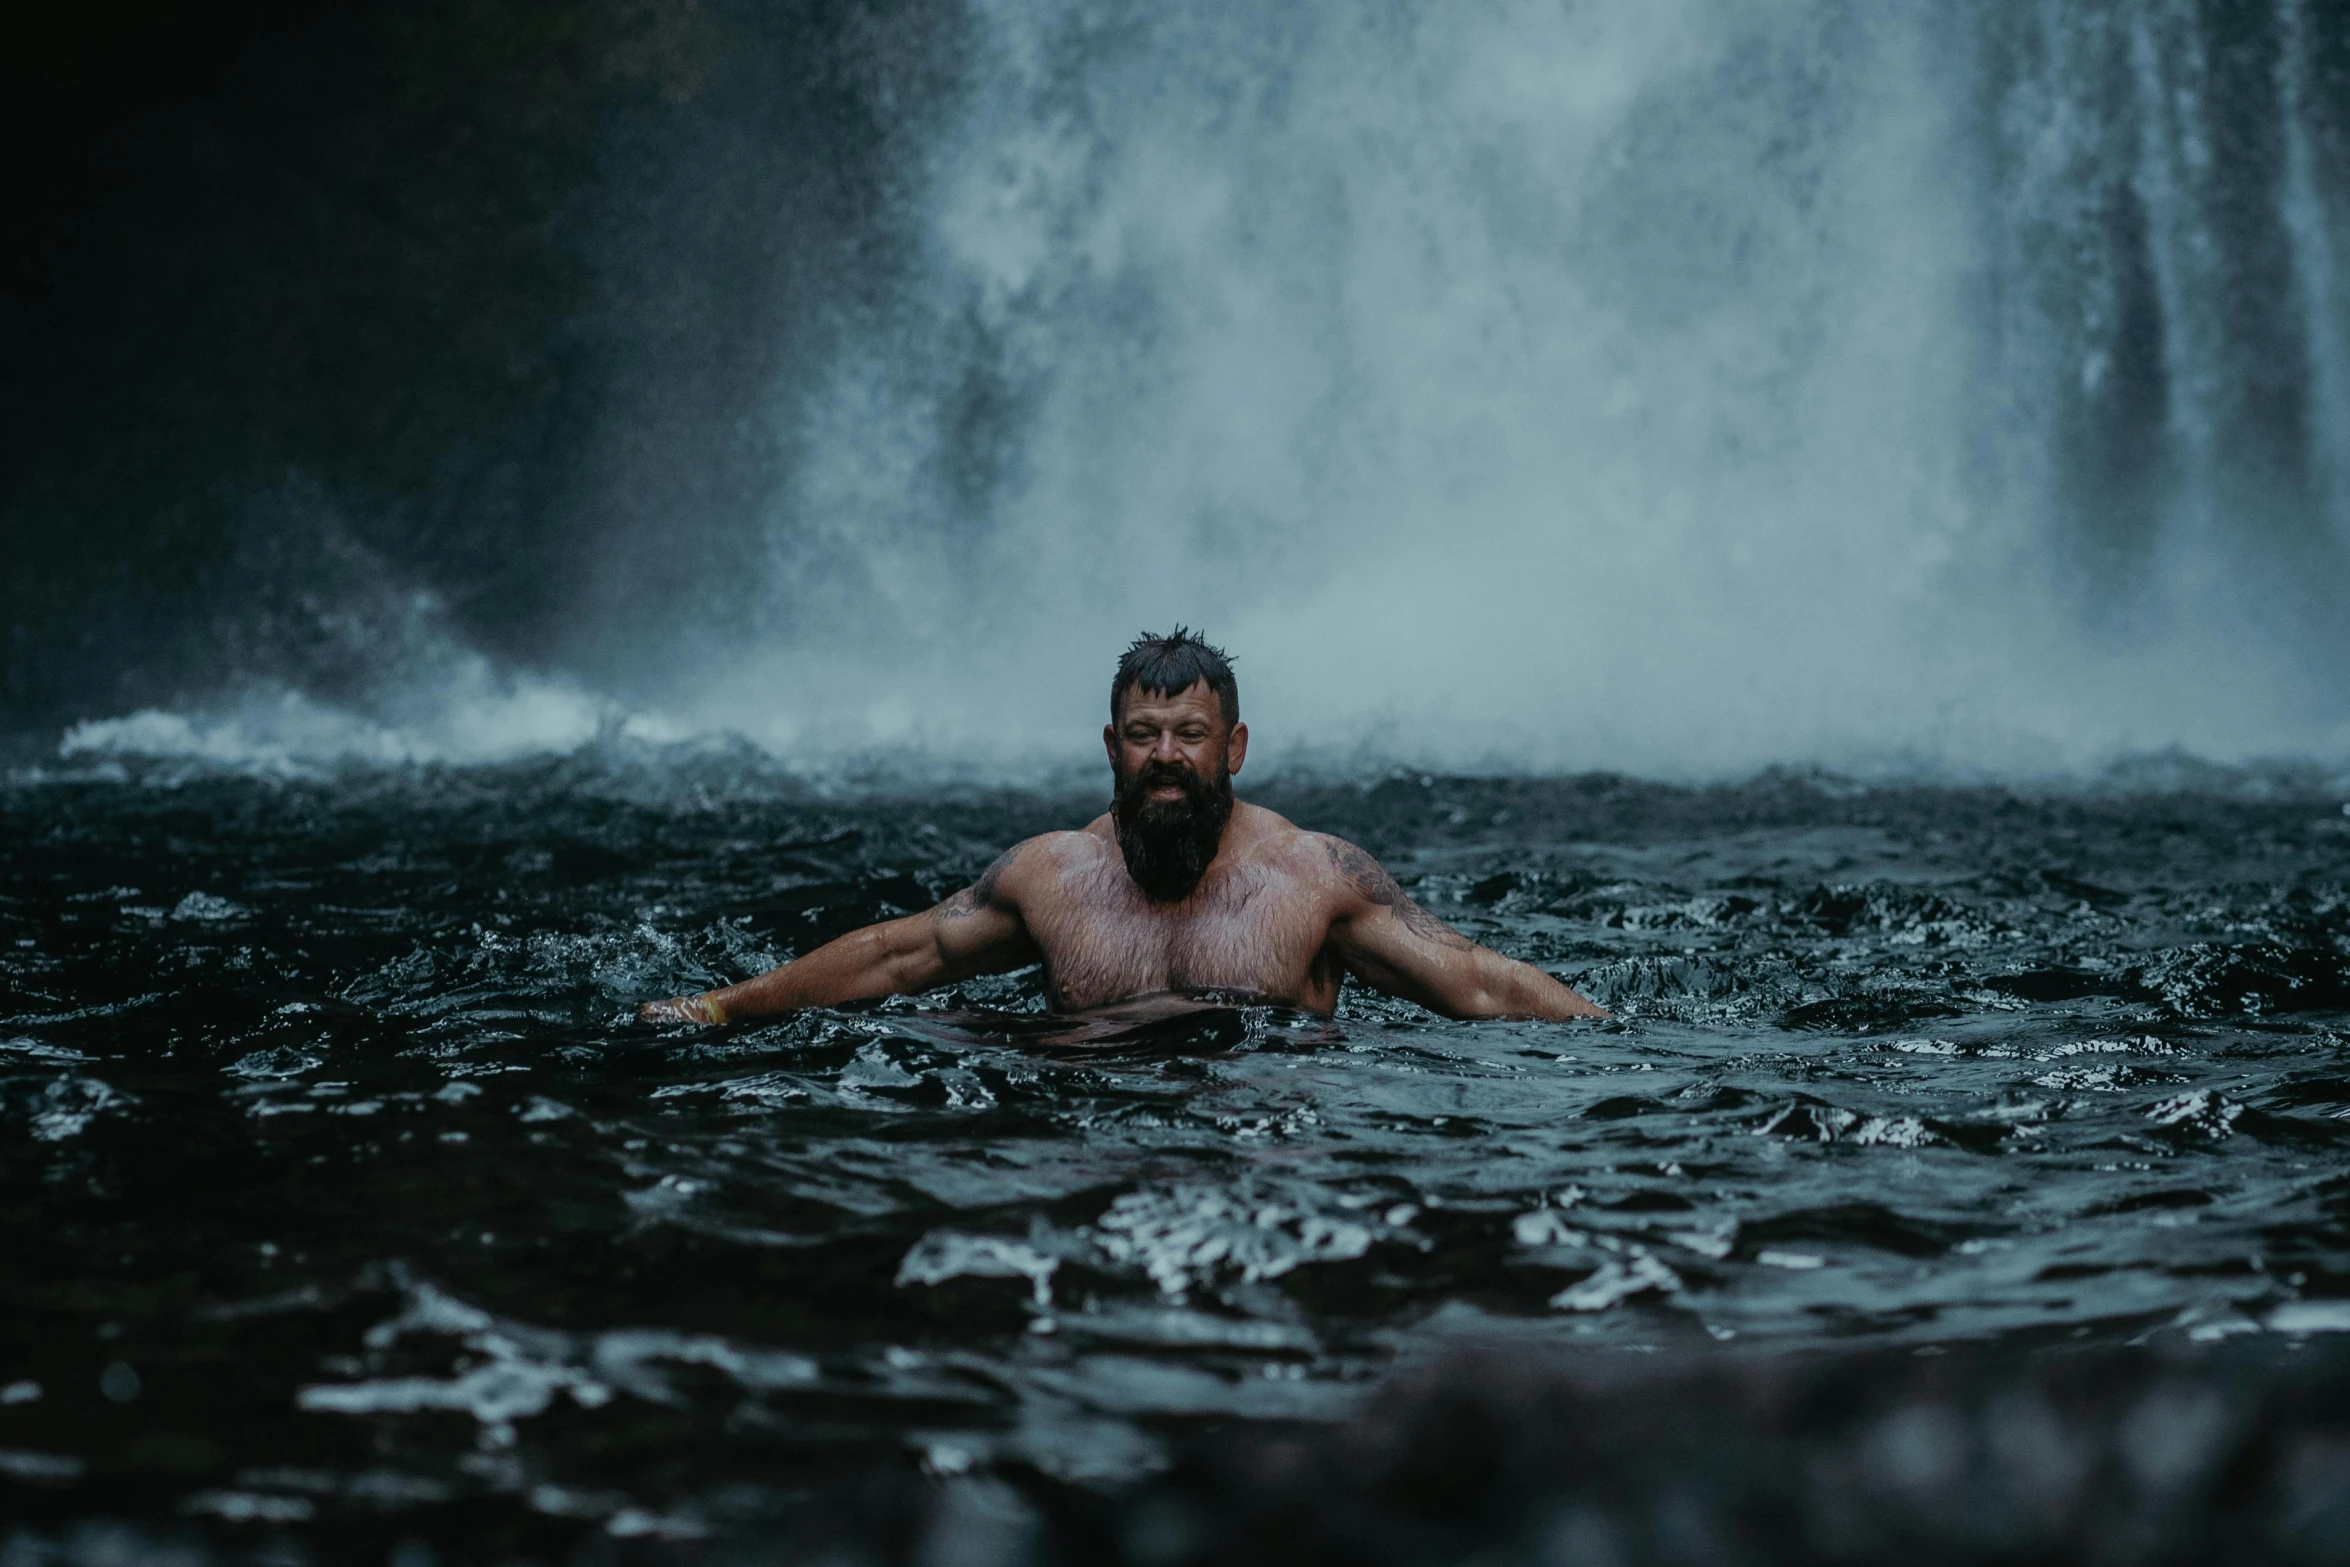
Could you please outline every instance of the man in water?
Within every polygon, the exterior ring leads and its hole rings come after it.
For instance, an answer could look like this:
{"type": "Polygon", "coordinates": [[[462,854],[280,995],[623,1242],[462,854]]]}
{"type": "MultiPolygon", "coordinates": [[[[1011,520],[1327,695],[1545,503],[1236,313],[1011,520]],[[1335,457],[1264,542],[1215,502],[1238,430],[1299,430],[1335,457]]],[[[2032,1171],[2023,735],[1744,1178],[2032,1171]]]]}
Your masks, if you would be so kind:
{"type": "Polygon", "coordinates": [[[1141,636],[1119,662],[1104,737],[1115,778],[1114,808],[1080,830],[1044,833],[1006,850],[974,884],[927,911],[856,930],[765,974],[724,989],[643,1005],[642,1021],[726,1024],[805,1008],[918,991],[1041,962],[1050,1006],[1071,1013],[1191,990],[1233,992],[1324,1013],[1334,1010],[1344,973],[1453,1018],[1607,1016],[1601,1008],[1541,970],[1474,944],[1413,902],[1369,854],[1342,839],[1302,830],[1273,812],[1235,799],[1231,780],[1244,764],[1249,730],[1239,721],[1237,685],[1223,654],[1180,626],[1170,637],[1141,636]]]}

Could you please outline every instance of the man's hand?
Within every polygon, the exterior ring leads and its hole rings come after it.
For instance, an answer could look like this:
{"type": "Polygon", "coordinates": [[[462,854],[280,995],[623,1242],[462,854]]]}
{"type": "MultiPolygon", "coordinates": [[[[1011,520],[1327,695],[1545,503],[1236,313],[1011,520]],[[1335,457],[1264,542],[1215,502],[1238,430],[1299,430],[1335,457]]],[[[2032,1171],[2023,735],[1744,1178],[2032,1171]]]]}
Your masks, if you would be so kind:
{"type": "Polygon", "coordinates": [[[715,1002],[711,992],[700,995],[645,1002],[639,1008],[636,1021],[645,1025],[662,1025],[682,1023],[708,1025],[723,1025],[728,1019],[722,1007],[715,1002]]]}

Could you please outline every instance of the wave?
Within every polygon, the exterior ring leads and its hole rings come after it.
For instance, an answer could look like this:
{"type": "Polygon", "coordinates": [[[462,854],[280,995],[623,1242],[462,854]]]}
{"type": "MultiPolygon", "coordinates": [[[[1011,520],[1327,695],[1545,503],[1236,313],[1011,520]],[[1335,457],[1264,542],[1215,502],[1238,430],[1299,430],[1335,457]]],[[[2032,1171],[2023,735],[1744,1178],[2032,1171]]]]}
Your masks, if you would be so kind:
{"type": "Polygon", "coordinates": [[[186,712],[148,708],[120,716],[85,720],[69,727],[56,745],[59,760],[86,766],[128,759],[170,759],[223,770],[269,775],[294,775],[341,767],[492,763],[573,752],[615,726],[625,729],[637,721],[617,714],[610,704],[566,680],[496,675],[485,660],[476,660],[451,684],[375,711],[321,701],[295,688],[255,688],[225,703],[186,712]]]}
{"type": "MultiPolygon", "coordinates": [[[[12,784],[76,781],[173,786],[202,776],[315,781],[425,770],[494,771],[560,760],[583,789],[622,787],[664,798],[683,788],[710,794],[787,792],[848,796],[1005,789],[1072,795],[1100,792],[1103,764],[1082,727],[1057,747],[1028,731],[977,742],[969,732],[906,723],[897,711],[820,725],[734,726],[627,708],[564,679],[492,676],[486,666],[466,691],[413,692],[388,708],[336,705],[288,688],[254,689],[227,703],[184,710],[149,709],[76,723],[55,740],[46,760],[10,769],[12,784]]],[[[1242,792],[1372,784],[1389,778],[1616,776],[1662,789],[1782,785],[1838,797],[1894,788],[2003,788],[2022,793],[2331,801],[2350,796],[2350,752],[2216,756],[2174,745],[2155,749],[2015,748],[2007,753],[1898,750],[1849,757],[1838,767],[1796,757],[1740,766],[1625,768],[1576,763],[1551,746],[1432,724],[1416,733],[1407,725],[1255,745],[1242,792]]]]}

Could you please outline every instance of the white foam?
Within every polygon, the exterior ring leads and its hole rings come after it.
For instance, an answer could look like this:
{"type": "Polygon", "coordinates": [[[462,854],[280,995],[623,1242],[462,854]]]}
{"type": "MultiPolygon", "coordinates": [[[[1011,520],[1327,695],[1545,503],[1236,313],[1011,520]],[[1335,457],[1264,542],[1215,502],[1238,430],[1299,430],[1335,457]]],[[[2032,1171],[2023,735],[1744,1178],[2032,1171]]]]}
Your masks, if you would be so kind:
{"type": "Polygon", "coordinates": [[[575,751],[609,728],[623,728],[628,721],[615,707],[570,681],[499,672],[483,657],[468,654],[403,689],[388,691],[368,711],[321,702],[293,688],[255,689],[218,706],[190,712],[145,709],[120,717],[87,720],[72,726],[60,741],[59,755],[68,760],[163,758],[270,775],[298,775],[337,765],[480,764],[575,751]]]}
{"type": "Polygon", "coordinates": [[[2270,1331],[2292,1334],[2350,1332],[2350,1300],[2331,1299],[2285,1302],[2270,1312],[2264,1323],[2270,1331]]]}
{"type": "Polygon", "coordinates": [[[677,1404],[683,1401],[658,1369],[659,1364],[702,1365],[719,1371],[753,1392],[805,1387],[819,1380],[819,1366],[807,1357],[785,1352],[743,1348],[714,1337],[681,1335],[668,1329],[616,1329],[596,1336],[590,1358],[596,1373],[614,1386],[649,1401],[677,1404]]]}
{"type": "Polygon", "coordinates": [[[2234,1123],[2242,1114],[2245,1107],[2223,1093],[2206,1089],[2186,1091],[2163,1099],[2145,1110],[2146,1117],[2158,1125],[2194,1129],[2218,1141],[2231,1135],[2234,1123]]]}
{"type": "Polygon", "coordinates": [[[1546,1207],[1517,1215],[1513,1221],[1513,1236],[1517,1244],[1528,1247],[1561,1246],[1579,1246],[1585,1243],[1584,1233],[1571,1226],[1557,1210],[1546,1207]]]}
{"type": "Polygon", "coordinates": [[[1373,1226],[1347,1214],[1331,1214],[1250,1191],[1182,1187],[1164,1191],[1139,1191],[1120,1195],[1094,1225],[1096,1246],[1112,1261],[1142,1268],[1168,1297],[1179,1299],[1218,1276],[1234,1274],[1247,1283],[1276,1278],[1310,1263],[1350,1260],[1364,1255],[1377,1237],[1373,1226]]]}
{"type": "Polygon", "coordinates": [[[225,923],[245,917],[250,911],[230,900],[208,892],[197,891],[187,894],[170,912],[169,918],[180,921],[202,923],[225,923]]]}
{"type": "Polygon", "coordinates": [[[494,1447],[510,1442],[513,1422],[539,1416],[562,1397],[584,1408],[600,1408],[620,1393],[673,1406],[684,1402],[660,1365],[703,1365],[721,1373],[748,1392],[764,1392],[812,1385],[821,1377],[817,1363],[800,1354],[736,1345],[715,1337],[682,1335],[666,1329],[624,1328],[584,1336],[507,1321],[426,1283],[412,1283],[400,1313],[368,1330],[363,1341],[370,1350],[383,1351],[416,1334],[455,1338],[478,1362],[449,1377],[405,1376],[306,1386],[297,1391],[296,1404],[306,1410],[350,1414],[403,1414],[437,1410],[471,1414],[494,1447]]]}
{"type": "Polygon", "coordinates": [[[89,1057],[70,1047],[55,1045],[31,1038],[0,1039],[0,1051],[25,1059],[61,1064],[85,1063],[89,1057]]]}
{"type": "Polygon", "coordinates": [[[1059,1259],[1005,1238],[941,1230],[927,1234],[913,1246],[902,1261],[895,1282],[900,1288],[910,1283],[934,1285],[959,1277],[1025,1278],[1030,1281],[1034,1303],[1040,1307],[1051,1305],[1051,1279],[1059,1264],[1059,1259]]]}
{"type": "Polygon", "coordinates": [[[1589,1313],[1607,1310],[1636,1295],[1649,1292],[1678,1293],[1683,1286],[1679,1276],[1659,1260],[1643,1251],[1626,1257],[1609,1259],[1587,1279],[1554,1295],[1549,1303],[1555,1309],[1589,1313]]]}
{"type": "Polygon", "coordinates": [[[1807,1271],[1824,1267],[1825,1259],[1817,1255],[1774,1249],[1764,1249],[1757,1253],[1756,1260],[1759,1264],[1794,1271],[1807,1271]]]}
{"type": "Polygon", "coordinates": [[[95,1078],[69,1076],[56,1077],[44,1086],[31,1122],[31,1135],[41,1141],[59,1141],[79,1135],[100,1115],[135,1101],[128,1095],[95,1078]]]}
{"type": "MultiPolygon", "coordinates": [[[[297,1394],[297,1406],[307,1410],[355,1414],[447,1410],[467,1413],[486,1425],[502,1425],[542,1413],[560,1392],[585,1393],[578,1401],[587,1406],[602,1402],[599,1385],[569,1368],[524,1363],[516,1360],[494,1360],[450,1379],[411,1377],[303,1387],[297,1394]]],[[[486,1343],[475,1347],[493,1351],[503,1346],[486,1343]]]]}
{"type": "Polygon", "coordinates": [[[1933,1145],[1944,1141],[1916,1117],[1869,1117],[1851,1136],[1851,1140],[1859,1145],[1913,1148],[1933,1145]]]}

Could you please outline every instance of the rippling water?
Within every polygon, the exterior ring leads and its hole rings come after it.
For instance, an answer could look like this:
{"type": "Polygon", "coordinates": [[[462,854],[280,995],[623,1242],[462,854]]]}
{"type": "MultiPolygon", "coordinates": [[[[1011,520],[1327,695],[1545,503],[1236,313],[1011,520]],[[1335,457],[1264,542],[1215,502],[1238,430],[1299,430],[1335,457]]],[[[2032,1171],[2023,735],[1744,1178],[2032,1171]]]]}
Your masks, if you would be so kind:
{"type": "Polygon", "coordinates": [[[149,1542],[403,1552],[408,1541],[560,1555],[586,1540],[730,1540],[829,1508],[890,1554],[916,1525],[893,1512],[904,1478],[1007,1475],[1113,1493],[1212,1433],[1343,1418],[1387,1371],[1465,1343],[1595,1350],[1945,1346],[1975,1340],[2293,1341],[2350,1326],[2350,809],[2312,783],[2215,775],[2133,794],[1857,787],[1795,776],[1696,791],[1604,778],[1288,783],[1251,798],[1372,849],[1423,902],[1480,940],[1554,970],[1620,1014],[1603,1024],[1455,1024],[1350,987],[1335,1019],[1229,1005],[1056,1046],[1032,974],[728,1032],[648,1032],[626,1022],[635,1000],[728,981],[964,884],[1009,840],[1092,814],[1089,797],[959,790],[821,794],[740,756],[600,752],[522,767],[271,781],[154,770],[15,780],[0,795],[0,1201],[0,1500],[37,1541],[117,1520],[149,1542]]]}

